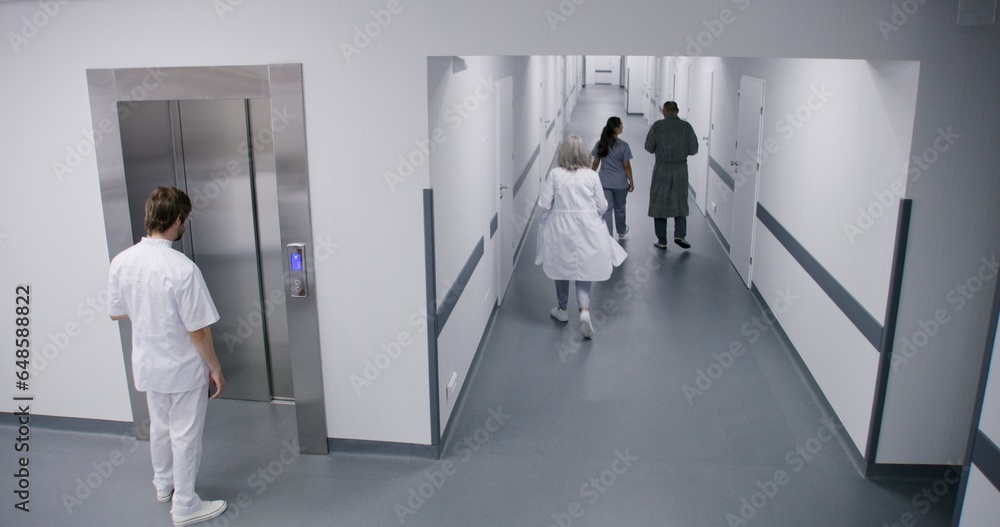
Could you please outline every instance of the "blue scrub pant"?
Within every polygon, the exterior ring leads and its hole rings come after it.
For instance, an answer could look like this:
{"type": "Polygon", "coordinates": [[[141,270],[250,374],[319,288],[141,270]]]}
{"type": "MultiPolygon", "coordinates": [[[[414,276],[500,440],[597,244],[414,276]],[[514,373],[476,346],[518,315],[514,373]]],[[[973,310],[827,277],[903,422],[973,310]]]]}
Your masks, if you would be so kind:
{"type": "Polygon", "coordinates": [[[604,188],[604,193],[608,204],[608,208],[602,216],[602,217],[608,228],[609,234],[613,235],[612,222],[612,212],[614,215],[614,225],[619,235],[624,234],[626,229],[626,200],[628,193],[628,189],[616,189],[604,188]]]}

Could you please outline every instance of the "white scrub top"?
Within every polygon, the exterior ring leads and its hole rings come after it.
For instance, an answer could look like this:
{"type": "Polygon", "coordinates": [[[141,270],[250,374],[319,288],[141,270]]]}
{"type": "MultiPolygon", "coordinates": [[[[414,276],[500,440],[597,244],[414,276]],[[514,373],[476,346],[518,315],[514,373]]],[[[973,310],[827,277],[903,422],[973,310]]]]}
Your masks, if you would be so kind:
{"type": "Polygon", "coordinates": [[[132,363],[135,387],[139,391],[174,393],[189,391],[208,384],[208,368],[187,333],[216,323],[220,318],[198,267],[182,253],[173,249],[170,241],[144,237],[139,243],[122,252],[112,260],[109,275],[109,316],[128,315],[132,325],[132,363]]]}
{"type": "Polygon", "coordinates": [[[541,264],[547,277],[558,280],[604,281],[610,277],[613,266],[619,266],[628,255],[611,236],[601,217],[608,206],[598,174],[587,167],[572,171],[557,167],[551,171],[541,187],[538,204],[542,212],[538,227],[536,264],[541,264]]]}

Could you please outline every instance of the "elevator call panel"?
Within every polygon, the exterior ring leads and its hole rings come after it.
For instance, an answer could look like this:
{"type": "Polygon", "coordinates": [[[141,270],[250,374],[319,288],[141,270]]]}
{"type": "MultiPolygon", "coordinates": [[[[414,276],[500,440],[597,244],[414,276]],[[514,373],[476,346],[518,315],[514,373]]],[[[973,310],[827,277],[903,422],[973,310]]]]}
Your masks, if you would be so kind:
{"type": "Polygon", "coordinates": [[[299,243],[288,244],[289,266],[289,280],[290,296],[295,297],[306,297],[308,293],[306,274],[306,257],[305,244],[299,243]]]}

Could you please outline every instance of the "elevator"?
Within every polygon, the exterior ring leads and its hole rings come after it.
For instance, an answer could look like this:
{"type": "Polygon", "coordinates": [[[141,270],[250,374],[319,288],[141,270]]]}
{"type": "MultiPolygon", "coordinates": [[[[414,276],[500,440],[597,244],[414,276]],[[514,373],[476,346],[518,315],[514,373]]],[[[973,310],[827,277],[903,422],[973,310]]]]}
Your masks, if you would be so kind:
{"type": "Polygon", "coordinates": [[[186,192],[192,201],[193,208],[185,236],[174,244],[199,266],[221,318],[212,328],[215,349],[228,383],[220,398],[260,401],[292,401],[293,397],[284,288],[273,150],[271,146],[271,109],[269,99],[212,99],[208,100],[119,102],[118,113],[132,236],[136,244],[144,234],[144,202],[152,190],[159,186],[174,186],[186,192]]]}
{"type": "MultiPolygon", "coordinates": [[[[221,318],[212,328],[213,342],[227,382],[222,398],[294,404],[300,452],[311,454],[327,454],[327,428],[320,343],[306,148],[302,70],[301,64],[271,64],[265,65],[98,69],[87,70],[93,128],[103,133],[95,148],[110,259],[144,237],[144,201],[156,186],[167,185],[183,189],[191,198],[193,208],[184,237],[173,245],[198,264],[221,318]]],[[[118,322],[135,435],[148,440],[148,411],[144,394],[135,390],[131,367],[131,323],[126,319],[118,322]]]]}

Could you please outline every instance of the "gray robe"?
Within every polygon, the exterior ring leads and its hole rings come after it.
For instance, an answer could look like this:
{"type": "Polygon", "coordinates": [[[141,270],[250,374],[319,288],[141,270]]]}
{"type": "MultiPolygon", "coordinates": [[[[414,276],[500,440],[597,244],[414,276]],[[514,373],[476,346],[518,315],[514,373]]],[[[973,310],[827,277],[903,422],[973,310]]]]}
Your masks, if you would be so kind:
{"type": "Polygon", "coordinates": [[[654,123],[650,129],[645,142],[645,150],[656,155],[651,182],[648,215],[654,218],[668,218],[688,215],[688,175],[686,162],[687,157],[698,153],[698,139],[690,124],[676,116],[669,116],[654,123]]]}

